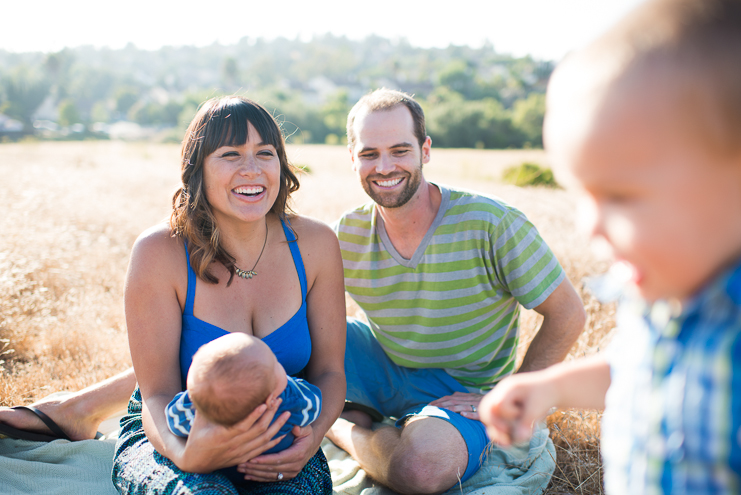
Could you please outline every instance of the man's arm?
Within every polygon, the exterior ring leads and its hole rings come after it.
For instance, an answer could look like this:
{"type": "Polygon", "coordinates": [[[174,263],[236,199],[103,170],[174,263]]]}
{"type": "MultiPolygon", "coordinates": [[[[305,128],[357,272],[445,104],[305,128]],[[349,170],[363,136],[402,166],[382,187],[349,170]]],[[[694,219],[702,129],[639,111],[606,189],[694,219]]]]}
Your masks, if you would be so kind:
{"type": "Polygon", "coordinates": [[[543,316],[544,320],[528,349],[518,373],[539,370],[550,366],[563,360],[574,343],[582,332],[586,319],[586,314],[581,300],[568,278],[564,278],[560,285],[552,292],[544,302],[533,309],[543,316]]]}
{"type": "MultiPolygon", "coordinates": [[[[548,367],[563,360],[583,329],[586,317],[582,302],[568,278],[564,278],[560,285],[550,294],[546,300],[533,309],[544,316],[544,321],[530,345],[518,372],[535,371],[548,367]]],[[[452,395],[443,397],[429,403],[432,405],[452,410],[470,419],[480,419],[477,410],[482,394],[457,392],[452,395]]]]}

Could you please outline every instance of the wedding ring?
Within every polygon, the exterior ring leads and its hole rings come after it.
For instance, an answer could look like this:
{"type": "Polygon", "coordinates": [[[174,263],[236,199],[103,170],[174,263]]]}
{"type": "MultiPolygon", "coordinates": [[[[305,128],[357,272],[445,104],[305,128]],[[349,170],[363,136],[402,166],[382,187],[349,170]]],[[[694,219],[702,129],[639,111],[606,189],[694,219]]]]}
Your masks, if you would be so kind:
{"type": "Polygon", "coordinates": [[[470,407],[471,407],[473,413],[476,413],[477,412],[477,408],[475,406],[471,405],[470,407]]]}
{"type": "Polygon", "coordinates": [[[277,476],[277,480],[279,481],[283,480],[284,476],[283,473],[279,472],[278,472],[277,476]]]}

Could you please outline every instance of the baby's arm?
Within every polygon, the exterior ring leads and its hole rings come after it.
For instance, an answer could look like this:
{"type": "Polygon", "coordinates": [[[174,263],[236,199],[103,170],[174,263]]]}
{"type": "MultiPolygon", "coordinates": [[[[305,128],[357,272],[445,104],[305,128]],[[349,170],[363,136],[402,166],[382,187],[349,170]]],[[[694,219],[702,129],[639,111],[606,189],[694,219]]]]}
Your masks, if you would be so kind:
{"type": "Polygon", "coordinates": [[[195,413],[195,408],[190,400],[188,393],[185,391],[177,394],[167,406],[165,410],[168,427],[174,435],[185,438],[189,436],[195,413]]]}
{"type": "Polygon", "coordinates": [[[319,416],[321,412],[322,397],[321,390],[317,387],[302,379],[294,379],[289,376],[289,381],[293,381],[293,384],[298,392],[297,396],[302,398],[297,405],[298,407],[299,419],[296,423],[298,426],[303,427],[315,421],[319,416]]]}
{"type": "Polygon", "coordinates": [[[487,432],[491,440],[501,445],[508,445],[528,439],[531,435],[533,423],[545,417],[551,408],[568,408],[603,409],[605,396],[610,383],[610,371],[608,363],[600,355],[590,358],[558,364],[537,372],[515,374],[503,380],[481,400],[478,410],[481,420],[487,427],[487,432]]]}

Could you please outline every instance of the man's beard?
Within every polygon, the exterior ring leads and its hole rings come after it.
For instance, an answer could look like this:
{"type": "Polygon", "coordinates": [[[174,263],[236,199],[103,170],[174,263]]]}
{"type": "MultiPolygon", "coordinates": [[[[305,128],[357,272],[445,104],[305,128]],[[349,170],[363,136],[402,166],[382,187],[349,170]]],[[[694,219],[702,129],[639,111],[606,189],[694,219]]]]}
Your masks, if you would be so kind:
{"type": "MultiPolygon", "coordinates": [[[[392,196],[375,191],[370,183],[373,181],[369,178],[361,182],[363,188],[369,197],[377,204],[385,208],[398,208],[408,203],[417,191],[421,183],[422,174],[421,173],[422,165],[420,162],[420,167],[416,169],[410,174],[404,175],[404,185],[403,189],[392,196]]],[[[372,180],[379,180],[378,177],[372,180]]],[[[389,180],[381,178],[380,180],[389,180]]]]}

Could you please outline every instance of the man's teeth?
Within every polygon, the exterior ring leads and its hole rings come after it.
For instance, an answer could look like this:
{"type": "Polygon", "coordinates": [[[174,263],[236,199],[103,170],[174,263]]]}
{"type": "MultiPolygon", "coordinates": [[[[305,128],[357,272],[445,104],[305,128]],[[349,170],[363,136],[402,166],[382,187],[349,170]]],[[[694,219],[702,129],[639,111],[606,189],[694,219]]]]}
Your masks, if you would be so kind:
{"type": "Polygon", "coordinates": [[[235,192],[239,194],[250,195],[256,195],[261,193],[264,189],[264,187],[258,186],[253,186],[251,187],[239,187],[234,189],[235,192]]]}
{"type": "Polygon", "coordinates": [[[397,179],[393,179],[384,181],[376,181],[377,184],[382,187],[390,187],[394,186],[399,183],[402,179],[403,178],[395,178],[397,179]]]}

